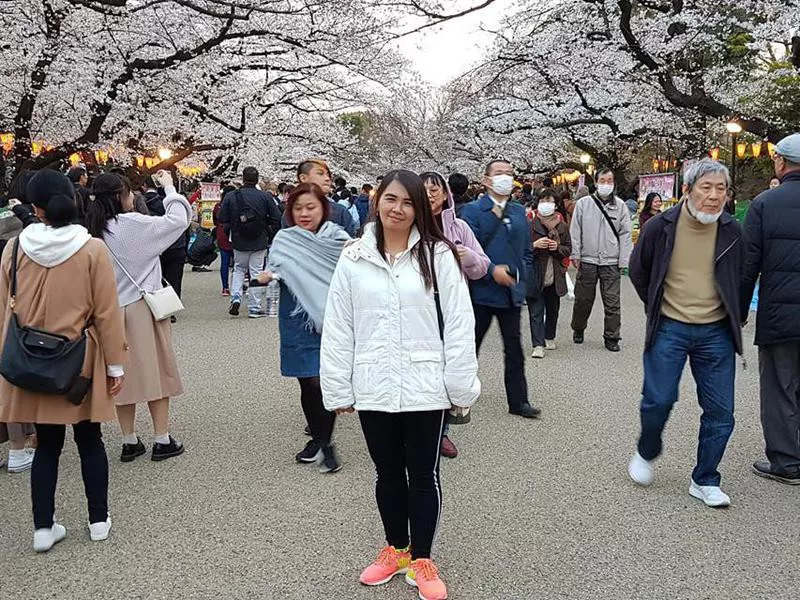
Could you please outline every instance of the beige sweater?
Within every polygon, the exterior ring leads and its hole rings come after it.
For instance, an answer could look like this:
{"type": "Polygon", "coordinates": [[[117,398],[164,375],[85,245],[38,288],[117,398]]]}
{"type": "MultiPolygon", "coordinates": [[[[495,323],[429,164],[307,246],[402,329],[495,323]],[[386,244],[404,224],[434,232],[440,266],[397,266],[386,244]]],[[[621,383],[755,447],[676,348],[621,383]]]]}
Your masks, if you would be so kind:
{"type": "Polygon", "coordinates": [[[716,288],[714,269],[715,263],[715,248],[718,224],[705,225],[697,221],[688,211],[686,202],[677,222],[674,248],[664,285],[664,293],[661,311],[664,316],[687,324],[705,324],[712,323],[725,319],[726,313],[721,298],[716,288]]]}

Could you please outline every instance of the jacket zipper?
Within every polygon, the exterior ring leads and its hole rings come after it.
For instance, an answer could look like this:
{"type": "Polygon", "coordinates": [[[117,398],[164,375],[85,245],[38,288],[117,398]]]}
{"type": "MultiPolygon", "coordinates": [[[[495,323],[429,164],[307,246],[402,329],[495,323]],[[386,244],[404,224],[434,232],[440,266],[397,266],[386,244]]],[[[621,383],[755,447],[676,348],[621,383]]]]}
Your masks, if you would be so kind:
{"type": "MultiPolygon", "coordinates": [[[[726,312],[728,315],[732,314],[719,285],[715,273],[714,284],[715,288],[720,297],[726,312]]],[[[719,262],[740,240],[742,236],[738,236],[715,260],[715,267],[719,262]]],[[[747,370],[747,365],[743,350],[740,354],[743,369],[747,370]]],[[[735,315],[736,323],[733,324],[734,328],[739,326],[738,319],[738,315],[735,315]]],[[[735,332],[733,337],[736,338],[735,332]]],[[[729,321],[730,317],[728,317],[729,321]]]]}

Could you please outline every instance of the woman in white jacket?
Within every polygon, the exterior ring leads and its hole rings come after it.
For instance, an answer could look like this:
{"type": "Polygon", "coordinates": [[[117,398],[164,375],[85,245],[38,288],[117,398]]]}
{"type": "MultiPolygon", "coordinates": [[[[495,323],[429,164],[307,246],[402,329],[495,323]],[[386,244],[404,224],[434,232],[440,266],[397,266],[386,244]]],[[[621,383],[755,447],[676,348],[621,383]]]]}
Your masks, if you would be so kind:
{"type": "Polygon", "coordinates": [[[363,237],[345,249],[334,274],[327,302],[321,352],[321,381],[325,408],[338,413],[358,411],[368,449],[377,471],[376,497],[388,544],[373,563],[362,572],[360,580],[364,585],[379,585],[402,573],[424,600],[446,599],[447,590],[429,556],[441,509],[441,490],[439,478],[439,449],[445,413],[452,407],[470,407],[480,394],[474,336],[474,319],[467,284],[462,274],[457,251],[436,225],[422,180],[413,172],[400,170],[386,175],[376,194],[376,220],[365,228],[363,237]]]}

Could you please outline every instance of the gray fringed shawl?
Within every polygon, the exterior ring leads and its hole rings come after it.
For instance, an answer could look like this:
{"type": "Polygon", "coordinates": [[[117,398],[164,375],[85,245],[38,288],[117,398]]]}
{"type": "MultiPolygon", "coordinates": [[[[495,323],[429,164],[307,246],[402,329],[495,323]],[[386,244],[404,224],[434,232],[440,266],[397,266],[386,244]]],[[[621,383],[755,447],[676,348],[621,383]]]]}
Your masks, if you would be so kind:
{"type": "Polygon", "coordinates": [[[307,315],[309,322],[317,333],[321,334],[328,292],[335,268],[344,247],[351,238],[341,227],[329,221],[324,223],[316,234],[297,226],[281,230],[274,238],[269,254],[269,270],[277,274],[297,300],[298,306],[292,315],[303,313],[307,315]]]}

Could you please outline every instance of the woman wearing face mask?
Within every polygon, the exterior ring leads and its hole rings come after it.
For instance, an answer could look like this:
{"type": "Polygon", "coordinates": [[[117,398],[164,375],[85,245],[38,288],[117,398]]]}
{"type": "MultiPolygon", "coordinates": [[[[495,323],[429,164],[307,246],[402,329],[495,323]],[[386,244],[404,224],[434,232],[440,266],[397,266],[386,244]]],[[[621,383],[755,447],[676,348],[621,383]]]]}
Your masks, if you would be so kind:
{"type": "Polygon", "coordinates": [[[192,208],[184,197],[176,192],[171,175],[165,171],[159,171],[155,176],[166,193],[163,216],[148,216],[133,212],[134,199],[130,184],[125,178],[114,173],[106,173],[96,179],[92,188],[94,199],[87,208],[86,225],[91,235],[104,241],[110,251],[115,270],[119,300],[123,310],[130,351],[128,384],[116,400],[118,417],[123,435],[121,462],[130,462],[147,451],[135,431],[136,404],[146,402],[153,422],[154,440],[151,458],[155,462],[183,454],[184,447],[169,434],[169,418],[170,398],[183,393],[183,387],[172,342],[172,327],[169,319],[156,322],[140,291],[153,292],[163,288],[160,255],[186,231],[192,215],[192,208]]]}
{"type": "MultiPolygon", "coordinates": [[[[490,262],[468,225],[456,217],[455,204],[452,194],[447,183],[439,173],[433,172],[425,172],[420,175],[425,185],[433,214],[436,221],[445,238],[455,244],[460,257],[462,270],[467,278],[471,280],[476,280],[485,276],[490,262]]],[[[450,458],[455,458],[458,454],[458,450],[449,437],[449,422],[446,422],[441,445],[441,455],[450,458]]]]}
{"type": "Polygon", "coordinates": [[[325,408],[320,383],[320,349],[325,307],[330,282],[340,255],[350,236],[339,226],[329,220],[330,204],[321,189],[315,184],[301,183],[290,193],[285,214],[289,227],[276,234],[269,255],[268,270],[257,277],[258,282],[264,285],[275,279],[280,281],[279,319],[281,372],[283,377],[297,377],[301,390],[301,404],[312,438],[296,457],[297,462],[306,463],[319,462],[322,474],[340,471],[341,466],[331,443],[336,415],[325,408]]]}
{"type": "Polygon", "coordinates": [[[661,212],[662,204],[662,200],[659,194],[655,192],[650,192],[646,197],[645,202],[639,217],[639,229],[642,230],[649,219],[661,212]]]}
{"type": "Polygon", "coordinates": [[[533,347],[532,358],[544,358],[546,350],[556,350],[555,340],[560,306],[560,298],[567,294],[566,271],[571,250],[571,239],[569,229],[562,214],[558,210],[558,193],[550,188],[542,191],[531,227],[535,262],[538,273],[538,280],[540,284],[538,296],[528,299],[528,306],[533,347]]]}
{"type": "Polygon", "coordinates": [[[359,578],[363,585],[380,585],[403,573],[408,584],[416,587],[422,600],[444,600],[448,593],[430,556],[441,509],[441,488],[439,478],[439,451],[445,412],[453,406],[470,407],[480,394],[475,348],[473,311],[455,245],[443,236],[436,225],[422,179],[408,171],[394,171],[385,176],[376,194],[376,221],[367,225],[362,238],[345,249],[334,274],[328,297],[322,343],[321,374],[325,406],[340,413],[358,411],[368,449],[377,471],[376,497],[388,544],[359,578]]]}

